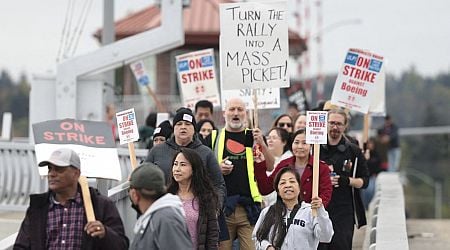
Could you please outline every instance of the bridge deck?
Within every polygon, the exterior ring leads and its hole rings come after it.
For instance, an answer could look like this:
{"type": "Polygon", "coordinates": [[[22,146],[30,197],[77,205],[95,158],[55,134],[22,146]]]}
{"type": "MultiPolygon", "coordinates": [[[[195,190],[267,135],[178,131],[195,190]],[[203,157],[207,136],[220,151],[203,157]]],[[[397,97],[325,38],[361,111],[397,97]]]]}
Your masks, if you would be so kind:
{"type": "Polygon", "coordinates": [[[408,236],[408,241],[410,250],[420,250],[424,249],[441,250],[445,250],[450,249],[450,219],[435,220],[437,219],[409,219],[406,221],[408,236]]]}
{"type": "Polygon", "coordinates": [[[0,211],[0,240],[5,238],[18,231],[20,227],[22,221],[25,215],[25,213],[21,211],[22,212],[10,211],[0,211]]]}

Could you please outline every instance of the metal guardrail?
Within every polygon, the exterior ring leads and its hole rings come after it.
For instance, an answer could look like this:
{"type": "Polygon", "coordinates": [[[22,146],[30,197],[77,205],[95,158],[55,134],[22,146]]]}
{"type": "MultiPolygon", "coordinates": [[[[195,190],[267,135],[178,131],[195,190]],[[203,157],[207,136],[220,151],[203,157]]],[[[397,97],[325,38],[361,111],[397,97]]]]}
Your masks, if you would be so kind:
{"type": "Polygon", "coordinates": [[[376,191],[373,199],[370,205],[368,217],[368,223],[364,242],[363,249],[376,250],[408,250],[409,248],[406,227],[405,206],[403,188],[398,173],[386,172],[381,172],[376,179],[376,191]]]}
{"type": "Polygon", "coordinates": [[[131,208],[131,202],[129,198],[128,190],[129,186],[129,182],[127,181],[109,190],[108,191],[108,197],[115,202],[116,206],[118,210],[124,225],[125,233],[131,242],[134,238],[134,234],[133,230],[137,219],[137,214],[135,210],[131,208]]]}
{"type": "MultiPolygon", "coordinates": [[[[0,210],[19,211],[25,211],[29,203],[29,195],[33,193],[38,193],[45,192],[48,188],[46,178],[39,175],[35,153],[33,144],[8,142],[0,142],[0,210]]],[[[99,180],[97,184],[107,191],[116,186],[122,182],[125,182],[131,171],[131,165],[129,157],[129,153],[127,148],[118,148],[119,161],[121,167],[122,181],[120,182],[113,180],[99,180]]],[[[148,150],[137,149],[136,152],[137,161],[139,162],[145,159],[148,150]]]]}

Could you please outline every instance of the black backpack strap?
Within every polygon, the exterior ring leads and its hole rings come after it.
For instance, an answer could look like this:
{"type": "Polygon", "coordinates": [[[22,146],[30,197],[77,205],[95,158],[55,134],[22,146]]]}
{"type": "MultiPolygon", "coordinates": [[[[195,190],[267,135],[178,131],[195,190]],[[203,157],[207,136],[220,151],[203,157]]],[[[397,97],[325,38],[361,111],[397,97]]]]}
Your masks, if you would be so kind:
{"type": "Polygon", "coordinates": [[[287,218],[287,223],[286,232],[287,232],[290,226],[293,222],[293,220],[297,212],[301,206],[299,203],[298,205],[294,206],[293,210],[292,210],[288,219],[287,218]]]}

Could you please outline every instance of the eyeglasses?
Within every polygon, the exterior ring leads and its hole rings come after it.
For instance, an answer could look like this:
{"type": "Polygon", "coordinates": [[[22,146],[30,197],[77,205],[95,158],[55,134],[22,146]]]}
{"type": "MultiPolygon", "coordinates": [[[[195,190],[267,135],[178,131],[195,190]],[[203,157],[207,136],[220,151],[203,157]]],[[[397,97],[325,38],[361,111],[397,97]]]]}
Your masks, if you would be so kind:
{"type": "Polygon", "coordinates": [[[329,126],[333,127],[336,126],[340,128],[341,128],[346,125],[340,122],[330,121],[328,122],[329,126]]]}
{"type": "Polygon", "coordinates": [[[278,122],[278,127],[286,127],[291,128],[292,127],[292,123],[286,123],[280,122],[279,124],[278,122]]]}

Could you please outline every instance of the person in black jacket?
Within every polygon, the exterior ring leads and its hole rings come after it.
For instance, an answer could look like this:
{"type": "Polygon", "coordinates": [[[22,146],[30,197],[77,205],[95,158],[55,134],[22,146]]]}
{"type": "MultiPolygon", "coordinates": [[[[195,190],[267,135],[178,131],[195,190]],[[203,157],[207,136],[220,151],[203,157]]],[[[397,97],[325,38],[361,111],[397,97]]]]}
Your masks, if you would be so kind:
{"type": "Polygon", "coordinates": [[[54,151],[48,160],[40,162],[39,166],[48,166],[48,181],[49,191],[41,194],[34,194],[30,196],[30,205],[21,226],[13,249],[124,249],[128,249],[129,243],[124,231],[124,227],[117,209],[112,201],[101,195],[91,187],[90,192],[96,220],[87,222],[78,179],[80,175],[80,158],[72,149],[62,148],[54,151]]]}
{"type": "Polygon", "coordinates": [[[201,157],[206,171],[213,183],[219,196],[219,207],[222,206],[226,192],[225,182],[221,173],[218,161],[213,152],[210,148],[202,144],[202,143],[195,132],[196,120],[190,109],[184,108],[179,108],[173,119],[173,136],[163,143],[155,146],[149,150],[146,161],[156,164],[164,173],[167,182],[171,177],[172,159],[179,149],[185,147],[195,150],[201,157]]]}
{"type": "Polygon", "coordinates": [[[359,227],[366,225],[365,211],[360,194],[360,189],[364,189],[368,186],[369,180],[369,174],[366,160],[359,147],[344,137],[344,132],[348,124],[347,116],[344,110],[340,109],[331,109],[328,113],[328,140],[327,144],[321,145],[320,154],[320,160],[324,161],[329,165],[332,172],[330,177],[333,186],[334,186],[331,200],[327,208],[327,210],[333,223],[334,233],[333,239],[330,244],[323,243],[319,244],[319,250],[326,249],[352,250],[352,241],[355,223],[359,229],[359,227]]]}

